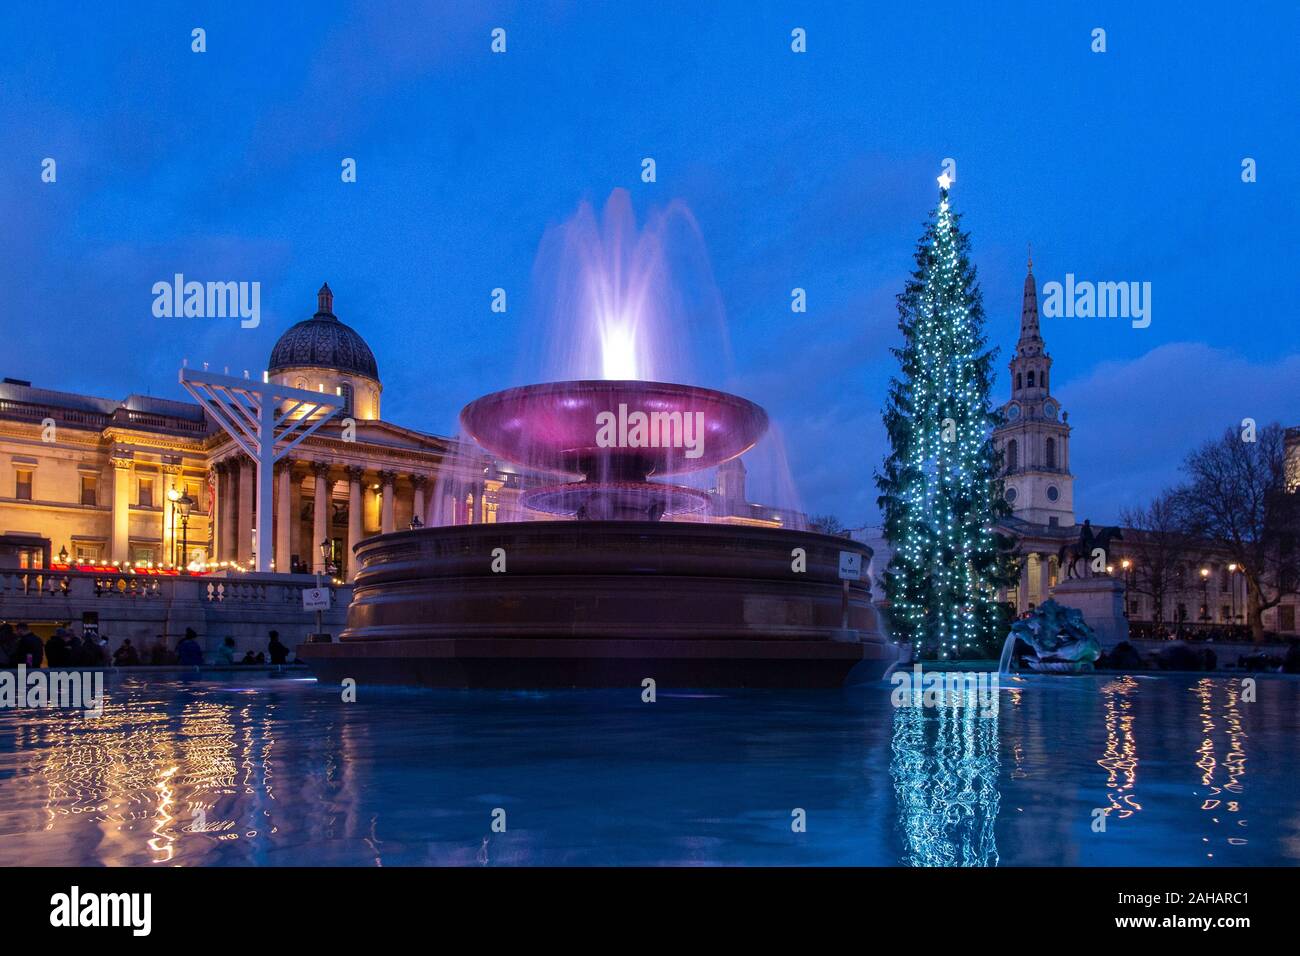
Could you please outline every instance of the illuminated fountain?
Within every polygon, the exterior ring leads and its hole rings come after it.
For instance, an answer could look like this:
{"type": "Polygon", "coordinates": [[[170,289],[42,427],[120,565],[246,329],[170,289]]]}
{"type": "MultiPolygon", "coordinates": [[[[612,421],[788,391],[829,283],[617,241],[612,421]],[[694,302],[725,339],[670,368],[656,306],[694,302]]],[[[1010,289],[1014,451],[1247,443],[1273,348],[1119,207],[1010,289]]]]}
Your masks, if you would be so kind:
{"type": "MultiPolygon", "coordinates": [[[[299,651],[323,678],[460,687],[641,686],[647,678],[668,686],[837,686],[849,678],[877,679],[895,658],[894,647],[882,637],[868,582],[841,578],[845,558],[869,566],[871,550],[849,539],[756,524],[672,520],[705,511],[708,494],[670,479],[715,468],[751,450],[768,429],[768,415],[753,402],[710,388],[641,380],[671,337],[653,321],[669,310],[654,307],[667,281],[657,271],[666,259],[658,230],[613,236],[582,234],[578,312],[587,347],[570,351],[565,370],[589,377],[507,389],[478,398],[461,410],[461,428],[477,448],[518,467],[532,478],[520,501],[532,520],[474,524],[447,524],[380,535],[358,543],[355,592],[340,643],[306,645],[299,651]]],[[[630,206],[616,193],[613,212],[630,215],[630,206]]]]}

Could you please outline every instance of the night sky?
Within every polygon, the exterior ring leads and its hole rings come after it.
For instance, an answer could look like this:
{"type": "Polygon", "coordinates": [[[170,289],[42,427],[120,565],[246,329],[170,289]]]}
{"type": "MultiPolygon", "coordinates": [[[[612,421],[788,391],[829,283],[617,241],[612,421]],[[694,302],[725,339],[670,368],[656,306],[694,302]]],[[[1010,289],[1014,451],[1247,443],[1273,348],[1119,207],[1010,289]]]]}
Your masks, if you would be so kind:
{"type": "Polygon", "coordinates": [[[770,4],[695,0],[688,2],[310,4],[311,14],[287,15],[264,3],[81,5],[7,4],[0,16],[0,373],[52,388],[120,398],[133,391],[183,398],[175,376],[182,359],[260,371],[278,334],[315,310],[315,290],[328,279],[339,316],[366,337],[380,362],[386,420],[445,434],[467,400],[518,381],[522,359],[537,352],[542,312],[533,269],[546,232],[622,186],[642,219],[678,199],[697,220],[730,333],[731,352],[701,355],[699,377],[763,403],[780,425],[804,508],[856,525],[877,520],[872,475],[886,450],[879,412],[898,339],[894,295],[902,289],[945,156],[959,165],[952,199],[971,235],[1005,399],[1029,241],[1039,279],[1152,282],[1152,325],[1140,330],[1119,319],[1044,319],[1056,393],[1071,416],[1077,516],[1106,521],[1174,481],[1186,451],[1244,417],[1300,425],[1295,172],[1300,159],[1297,4],[1259,3],[1214,14],[1189,5],[941,4],[770,4]],[[192,279],[261,281],[262,325],[244,331],[234,319],[155,319],[151,286],[179,272],[192,279]],[[808,313],[790,312],[791,288],[807,289],[808,313]],[[509,312],[490,311],[493,288],[509,290],[509,312]],[[207,53],[191,53],[191,28],[207,29],[207,53]],[[340,182],[342,158],[358,160],[358,182],[340,182]],[[490,53],[492,28],[507,30],[507,53],[490,53]],[[1242,158],[1258,161],[1258,183],[1241,182],[1242,158]],[[658,182],[639,181],[644,156],[656,159],[658,182]],[[57,159],[57,183],[41,182],[42,158],[57,159]],[[807,54],[790,51],[793,28],[807,30],[807,54]],[[1106,53],[1090,52],[1092,28],[1106,29],[1106,53]]]}

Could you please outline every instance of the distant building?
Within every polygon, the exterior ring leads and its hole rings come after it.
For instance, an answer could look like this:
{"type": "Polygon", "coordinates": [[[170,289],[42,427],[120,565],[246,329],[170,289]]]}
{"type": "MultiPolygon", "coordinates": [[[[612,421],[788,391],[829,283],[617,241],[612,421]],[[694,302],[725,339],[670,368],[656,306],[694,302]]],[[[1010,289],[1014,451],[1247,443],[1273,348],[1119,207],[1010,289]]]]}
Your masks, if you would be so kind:
{"type": "MultiPolygon", "coordinates": [[[[133,394],[120,401],[34,387],[30,382],[9,378],[0,383],[0,567],[46,568],[64,552],[76,563],[177,565],[223,562],[249,567],[254,554],[255,469],[252,460],[195,404],[133,394]]],[[[330,564],[352,579],[351,547],[364,537],[408,527],[416,517],[425,525],[528,520],[518,497],[533,479],[460,442],[398,425],[381,418],[383,387],[375,357],[364,339],[336,316],[328,284],[319,290],[316,313],[286,329],[271,351],[266,372],[275,383],[343,396],[344,410],[296,448],[275,470],[273,530],[277,571],[312,571],[330,564]],[[329,559],[321,555],[320,542],[329,541],[329,559]]],[[[776,526],[801,526],[803,515],[746,502],[744,465],[738,460],[721,468],[706,520],[776,526]]]]}
{"type": "MultiPolygon", "coordinates": [[[[1011,396],[1000,408],[1004,420],[993,432],[993,443],[1002,456],[1004,493],[1014,515],[999,524],[999,530],[1014,540],[1020,571],[1019,583],[1001,595],[1022,613],[1048,598],[1061,576],[1059,549],[1078,540],[1080,531],[1074,509],[1068,416],[1051,392],[1052,361],[1040,330],[1036,283],[1030,260],[1024,284],[1018,341],[1010,362],[1011,396]]],[[[1246,622],[1245,578],[1229,557],[1206,545],[1175,575],[1175,585],[1167,594],[1159,616],[1165,624],[1190,623],[1225,624],[1246,622]]],[[[1129,587],[1125,599],[1129,621],[1150,622],[1157,616],[1152,597],[1136,592],[1135,543],[1139,536],[1130,529],[1120,529],[1127,541],[1116,542],[1107,558],[1109,573],[1124,577],[1129,587]]],[[[1296,631],[1296,599],[1292,597],[1264,613],[1265,628],[1284,633],[1296,631]]],[[[1285,435],[1292,492],[1300,488],[1300,428],[1290,428],[1285,435]]]]}

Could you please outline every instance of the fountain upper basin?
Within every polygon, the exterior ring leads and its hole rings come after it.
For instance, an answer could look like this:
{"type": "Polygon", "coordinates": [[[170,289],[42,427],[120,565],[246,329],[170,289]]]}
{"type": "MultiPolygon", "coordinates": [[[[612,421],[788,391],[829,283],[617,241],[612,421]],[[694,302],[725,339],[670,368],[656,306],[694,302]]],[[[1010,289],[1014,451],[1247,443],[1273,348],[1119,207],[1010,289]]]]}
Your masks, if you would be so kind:
{"type": "MultiPolygon", "coordinates": [[[[641,481],[650,476],[689,472],[713,467],[744,453],[755,444],[768,428],[768,417],[761,407],[740,397],[707,388],[667,383],[614,380],[579,380],[518,387],[493,393],[469,403],[459,415],[463,428],[480,446],[500,457],[534,469],[580,475],[596,481],[641,481]],[[601,413],[626,418],[638,412],[658,423],[681,422],[692,436],[695,422],[702,421],[702,432],[695,448],[681,442],[659,447],[633,447],[633,443],[621,441],[611,447],[598,444],[601,413]]],[[[651,429],[651,435],[657,437],[661,429],[651,429]]]]}

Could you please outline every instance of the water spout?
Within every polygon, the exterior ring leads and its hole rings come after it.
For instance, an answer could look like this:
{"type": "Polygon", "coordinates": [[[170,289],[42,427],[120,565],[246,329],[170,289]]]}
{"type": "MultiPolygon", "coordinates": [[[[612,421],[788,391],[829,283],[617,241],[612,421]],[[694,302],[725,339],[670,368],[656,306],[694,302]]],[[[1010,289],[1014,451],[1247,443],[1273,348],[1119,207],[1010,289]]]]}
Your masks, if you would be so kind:
{"type": "Polygon", "coordinates": [[[1011,666],[1013,660],[1015,644],[1017,637],[1015,633],[1010,632],[1004,644],[1000,658],[998,671],[999,675],[1008,675],[1012,673],[1011,666]]]}

